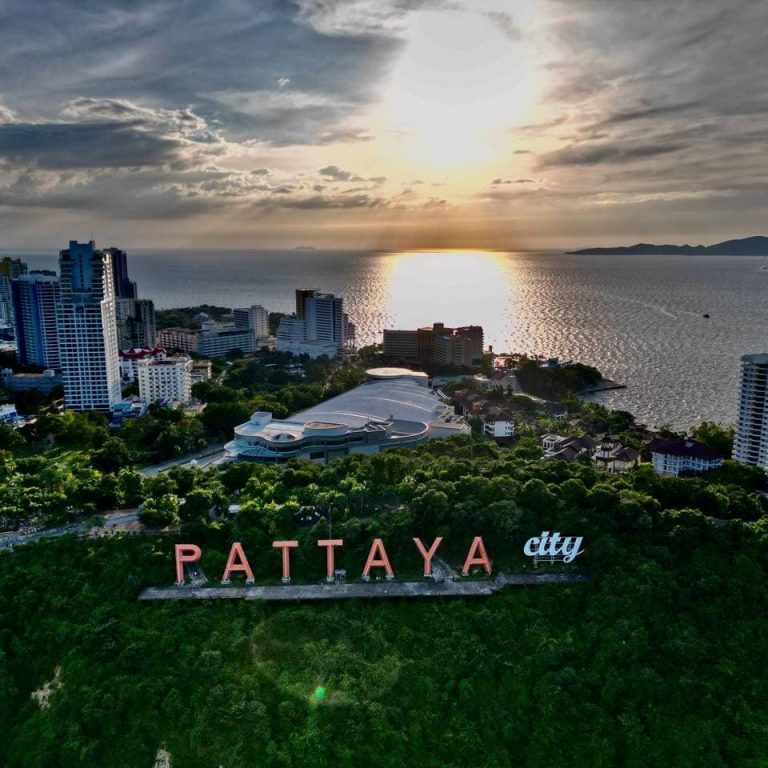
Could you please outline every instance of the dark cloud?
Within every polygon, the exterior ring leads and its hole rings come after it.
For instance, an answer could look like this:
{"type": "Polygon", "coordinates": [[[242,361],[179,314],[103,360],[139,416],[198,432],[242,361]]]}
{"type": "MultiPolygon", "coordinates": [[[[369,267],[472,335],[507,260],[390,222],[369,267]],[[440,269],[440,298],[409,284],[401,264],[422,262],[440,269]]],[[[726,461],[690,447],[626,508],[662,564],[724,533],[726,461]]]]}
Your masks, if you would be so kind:
{"type": "Polygon", "coordinates": [[[350,195],[339,195],[335,196],[317,195],[280,202],[282,207],[301,209],[344,209],[381,207],[387,204],[384,199],[377,197],[372,197],[364,193],[350,195]]]}
{"type": "Polygon", "coordinates": [[[17,164],[30,164],[49,169],[78,168],[115,168],[126,167],[137,168],[170,165],[186,164],[184,145],[180,140],[154,134],[144,129],[141,122],[100,122],[96,123],[0,123],[0,157],[17,164]]]}
{"type": "MultiPolygon", "coordinates": [[[[321,22],[328,2],[314,4],[264,0],[257,3],[155,0],[97,3],[92,0],[7,0],[0,4],[0,75],[6,107],[28,114],[51,118],[52,105],[82,97],[99,99],[106,94],[144,104],[160,104],[169,109],[186,109],[191,103],[206,121],[215,121],[228,139],[252,139],[281,145],[358,141],[370,138],[363,127],[354,125],[354,116],[376,97],[375,84],[381,80],[403,43],[392,35],[335,35],[321,22]],[[226,94],[245,95],[245,104],[234,104],[226,94]],[[281,95],[271,103],[266,96],[270,94],[281,95]]],[[[340,22],[347,18],[352,30],[355,2],[337,4],[340,22]]],[[[403,18],[409,10],[405,3],[391,5],[391,19],[403,18]]],[[[110,106],[113,114],[122,110],[118,99],[110,106]]],[[[105,101],[100,107],[105,118],[110,108],[105,101]]]]}
{"type": "Polygon", "coordinates": [[[342,170],[337,165],[329,165],[319,170],[319,174],[328,178],[334,181],[347,181],[351,179],[353,175],[351,172],[342,170]]]}
{"type": "Polygon", "coordinates": [[[652,144],[631,146],[623,143],[603,143],[598,145],[592,144],[573,145],[542,155],[539,159],[539,167],[568,166],[597,165],[604,163],[625,163],[640,159],[645,159],[678,151],[685,148],[682,144],[652,144]]]}
{"type": "Polygon", "coordinates": [[[663,116],[675,115],[683,112],[687,112],[700,105],[700,102],[680,102],[682,103],[638,109],[616,113],[601,120],[595,127],[608,126],[663,116]]]}

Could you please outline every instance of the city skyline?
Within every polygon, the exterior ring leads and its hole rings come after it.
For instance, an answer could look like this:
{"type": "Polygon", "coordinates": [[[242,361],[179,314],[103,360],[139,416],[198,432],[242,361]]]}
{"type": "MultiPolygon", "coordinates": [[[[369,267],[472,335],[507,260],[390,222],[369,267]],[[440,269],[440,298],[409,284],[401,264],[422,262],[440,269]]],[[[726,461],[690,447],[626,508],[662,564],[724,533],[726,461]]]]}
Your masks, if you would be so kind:
{"type": "Polygon", "coordinates": [[[766,193],[760,116],[768,108],[759,86],[768,66],[759,3],[714,1],[694,3],[564,2],[557,0],[455,2],[403,1],[211,3],[191,0],[183,5],[160,2],[5,3],[0,11],[0,167],[0,223],[6,233],[3,248],[49,248],[74,236],[121,243],[121,247],[346,248],[400,249],[460,247],[543,250],[636,242],[712,242],[761,232],[766,193]]]}

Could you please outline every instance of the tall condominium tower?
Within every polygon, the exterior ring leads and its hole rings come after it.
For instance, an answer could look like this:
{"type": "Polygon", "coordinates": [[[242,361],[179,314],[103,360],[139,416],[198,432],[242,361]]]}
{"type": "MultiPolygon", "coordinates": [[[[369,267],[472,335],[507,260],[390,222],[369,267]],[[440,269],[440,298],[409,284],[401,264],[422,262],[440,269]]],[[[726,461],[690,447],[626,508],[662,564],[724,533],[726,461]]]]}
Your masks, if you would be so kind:
{"type": "Polygon", "coordinates": [[[115,298],[118,299],[137,299],[137,288],[136,283],[129,280],[127,270],[127,256],[126,252],[114,247],[105,250],[112,256],[112,270],[115,298]]]}
{"type": "Polygon", "coordinates": [[[116,302],[118,349],[123,350],[138,348],[151,348],[155,346],[157,333],[156,326],[156,317],[153,301],[144,299],[132,299],[118,298],[116,302]]]}
{"type": "Polygon", "coordinates": [[[55,271],[39,270],[23,275],[11,282],[11,290],[14,313],[17,360],[23,365],[33,365],[56,369],[60,368],[59,348],[57,330],[57,315],[60,298],[60,286],[55,271]]]}
{"type": "Polygon", "coordinates": [[[748,465],[758,466],[768,472],[768,354],[754,354],[741,357],[741,383],[738,420],[733,456],[736,461],[748,465]]]}
{"type": "Polygon", "coordinates": [[[74,410],[109,410],[113,404],[121,400],[121,392],[116,327],[116,317],[111,254],[106,251],[96,250],[94,242],[82,243],[70,241],[69,248],[60,252],[60,284],[61,296],[58,320],[60,361],[64,377],[65,407],[74,410]]]}
{"type": "Polygon", "coordinates": [[[311,295],[304,295],[304,310],[303,317],[305,324],[305,336],[308,341],[330,342],[341,348],[345,345],[345,321],[343,309],[343,299],[332,294],[325,294],[312,291],[311,295]]]}
{"type": "Polygon", "coordinates": [[[14,315],[11,291],[11,282],[16,279],[27,273],[27,264],[23,262],[18,258],[14,259],[9,257],[5,257],[0,262],[0,324],[9,326],[14,330],[14,315]]]}

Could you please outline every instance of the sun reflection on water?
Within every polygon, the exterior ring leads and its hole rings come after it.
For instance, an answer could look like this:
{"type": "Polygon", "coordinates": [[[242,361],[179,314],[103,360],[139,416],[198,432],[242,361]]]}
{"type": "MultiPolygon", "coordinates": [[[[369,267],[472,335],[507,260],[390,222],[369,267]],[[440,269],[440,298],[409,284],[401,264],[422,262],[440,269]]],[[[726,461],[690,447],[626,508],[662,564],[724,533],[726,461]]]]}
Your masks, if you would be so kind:
{"type": "Polygon", "coordinates": [[[441,322],[450,327],[474,324],[489,328],[499,325],[499,316],[508,311],[514,290],[512,266],[506,254],[489,251],[451,250],[430,252],[405,252],[391,255],[386,264],[386,317],[392,320],[394,328],[409,329],[441,322]]]}

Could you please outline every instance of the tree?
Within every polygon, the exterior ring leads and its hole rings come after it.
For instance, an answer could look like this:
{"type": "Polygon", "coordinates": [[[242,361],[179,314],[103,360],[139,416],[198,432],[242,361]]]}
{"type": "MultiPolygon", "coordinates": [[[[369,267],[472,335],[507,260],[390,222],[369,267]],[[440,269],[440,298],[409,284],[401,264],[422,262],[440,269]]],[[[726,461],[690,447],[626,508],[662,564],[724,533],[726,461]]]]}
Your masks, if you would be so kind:
{"type": "Polygon", "coordinates": [[[146,500],[140,508],[139,517],[140,522],[150,528],[162,528],[177,524],[179,521],[179,499],[173,494],[166,494],[157,498],[150,498],[146,500]]]}
{"type": "Polygon", "coordinates": [[[734,437],[735,433],[734,429],[715,422],[703,421],[701,424],[691,430],[693,438],[716,451],[720,452],[726,458],[730,458],[732,453],[734,437]]]}
{"type": "Polygon", "coordinates": [[[12,451],[17,450],[22,447],[25,443],[24,439],[17,429],[4,423],[0,423],[0,451],[12,451]]]}
{"type": "Polygon", "coordinates": [[[94,467],[104,472],[115,473],[126,467],[130,466],[133,462],[133,455],[124,441],[118,437],[110,437],[104,443],[101,448],[91,454],[91,461],[94,467]]]}
{"type": "Polygon", "coordinates": [[[188,493],[180,507],[179,513],[182,520],[188,522],[207,517],[209,510],[214,506],[214,494],[210,490],[202,488],[197,488],[188,493]]]}
{"type": "Polygon", "coordinates": [[[144,480],[143,476],[139,472],[129,469],[122,469],[118,475],[118,492],[121,503],[127,506],[136,506],[140,504],[144,496],[143,490],[144,480]]]}

